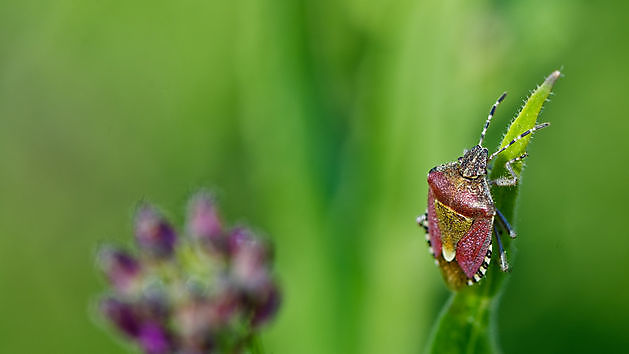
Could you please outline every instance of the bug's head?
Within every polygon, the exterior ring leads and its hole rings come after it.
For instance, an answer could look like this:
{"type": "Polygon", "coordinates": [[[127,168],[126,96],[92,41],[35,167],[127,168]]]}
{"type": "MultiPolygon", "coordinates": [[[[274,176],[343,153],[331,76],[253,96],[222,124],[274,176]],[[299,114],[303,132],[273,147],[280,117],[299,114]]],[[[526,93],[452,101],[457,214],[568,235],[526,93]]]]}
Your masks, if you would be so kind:
{"type": "Polygon", "coordinates": [[[459,165],[459,171],[462,177],[470,179],[475,179],[479,177],[487,175],[488,150],[480,145],[476,145],[471,149],[465,152],[464,156],[463,156],[458,159],[459,165]]]}

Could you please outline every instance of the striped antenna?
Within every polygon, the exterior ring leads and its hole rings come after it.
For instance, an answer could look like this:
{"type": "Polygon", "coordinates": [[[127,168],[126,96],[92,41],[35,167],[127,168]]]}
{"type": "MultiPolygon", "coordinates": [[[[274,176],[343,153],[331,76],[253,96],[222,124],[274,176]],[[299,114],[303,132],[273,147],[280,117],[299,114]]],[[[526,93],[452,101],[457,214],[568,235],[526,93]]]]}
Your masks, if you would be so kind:
{"type": "Polygon", "coordinates": [[[488,127],[493,116],[498,105],[503,101],[507,94],[505,91],[498,99],[495,103],[490,110],[489,114],[483,129],[478,145],[481,146],[487,131],[488,127]]]}
{"type": "Polygon", "coordinates": [[[508,148],[516,142],[530,134],[536,131],[544,128],[550,125],[551,124],[547,122],[538,125],[524,132],[511,141],[511,142],[502,148],[491,155],[488,159],[488,161],[492,160],[494,157],[508,148]]]}

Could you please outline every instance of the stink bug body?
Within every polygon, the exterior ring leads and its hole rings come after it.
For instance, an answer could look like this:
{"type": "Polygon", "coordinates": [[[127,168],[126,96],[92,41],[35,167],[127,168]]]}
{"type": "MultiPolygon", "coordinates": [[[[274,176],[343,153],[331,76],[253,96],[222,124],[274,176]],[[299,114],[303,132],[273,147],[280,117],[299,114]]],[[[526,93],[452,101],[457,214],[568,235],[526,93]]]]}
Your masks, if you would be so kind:
{"type": "Polygon", "coordinates": [[[417,219],[418,224],[425,229],[430,251],[435,258],[435,262],[441,269],[447,284],[454,289],[477,282],[486,274],[491,258],[493,232],[500,252],[500,265],[503,272],[508,270],[505,252],[498,233],[494,227],[495,220],[513,238],[516,234],[500,211],[495,208],[490,191],[490,185],[505,186],[515,186],[518,182],[518,178],[511,165],[525,158],[525,154],[507,162],[505,166],[510,176],[492,180],[487,178],[487,165],[494,157],[522,138],[550,124],[544,123],[522,133],[507,145],[490,155],[482,145],[487,129],[498,105],[506,97],[505,92],[491,108],[478,144],[468,150],[456,161],[433,167],[428,174],[428,203],[426,212],[417,219]]]}

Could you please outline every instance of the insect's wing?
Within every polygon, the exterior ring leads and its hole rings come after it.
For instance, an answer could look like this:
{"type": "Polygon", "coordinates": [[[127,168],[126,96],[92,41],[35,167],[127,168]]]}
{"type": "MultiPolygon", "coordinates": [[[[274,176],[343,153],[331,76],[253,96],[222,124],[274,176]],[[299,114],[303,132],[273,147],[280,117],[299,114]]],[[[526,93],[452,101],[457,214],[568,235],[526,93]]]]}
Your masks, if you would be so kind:
{"type": "Polygon", "coordinates": [[[477,281],[484,275],[484,272],[479,272],[480,267],[485,261],[485,257],[490,246],[491,242],[491,235],[493,223],[493,217],[491,218],[476,218],[469,231],[459,242],[457,246],[456,257],[457,262],[468,278],[477,281]]]}

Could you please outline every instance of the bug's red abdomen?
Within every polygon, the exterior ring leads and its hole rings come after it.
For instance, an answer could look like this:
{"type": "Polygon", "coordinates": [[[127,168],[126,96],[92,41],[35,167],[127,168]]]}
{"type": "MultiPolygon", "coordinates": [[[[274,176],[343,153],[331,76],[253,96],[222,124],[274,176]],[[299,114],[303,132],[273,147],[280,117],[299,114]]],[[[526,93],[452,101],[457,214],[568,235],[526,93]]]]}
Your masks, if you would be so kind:
{"type": "Polygon", "coordinates": [[[489,190],[486,183],[473,183],[461,177],[458,173],[456,167],[447,165],[442,168],[433,169],[428,175],[428,181],[429,187],[436,199],[464,216],[475,218],[480,217],[489,217],[493,218],[495,211],[489,190]]]}
{"type": "Polygon", "coordinates": [[[480,218],[476,219],[467,235],[460,240],[457,247],[456,256],[457,262],[469,279],[471,278],[477,273],[483,262],[491,242],[491,236],[493,221],[493,217],[491,218],[480,218]]]}

